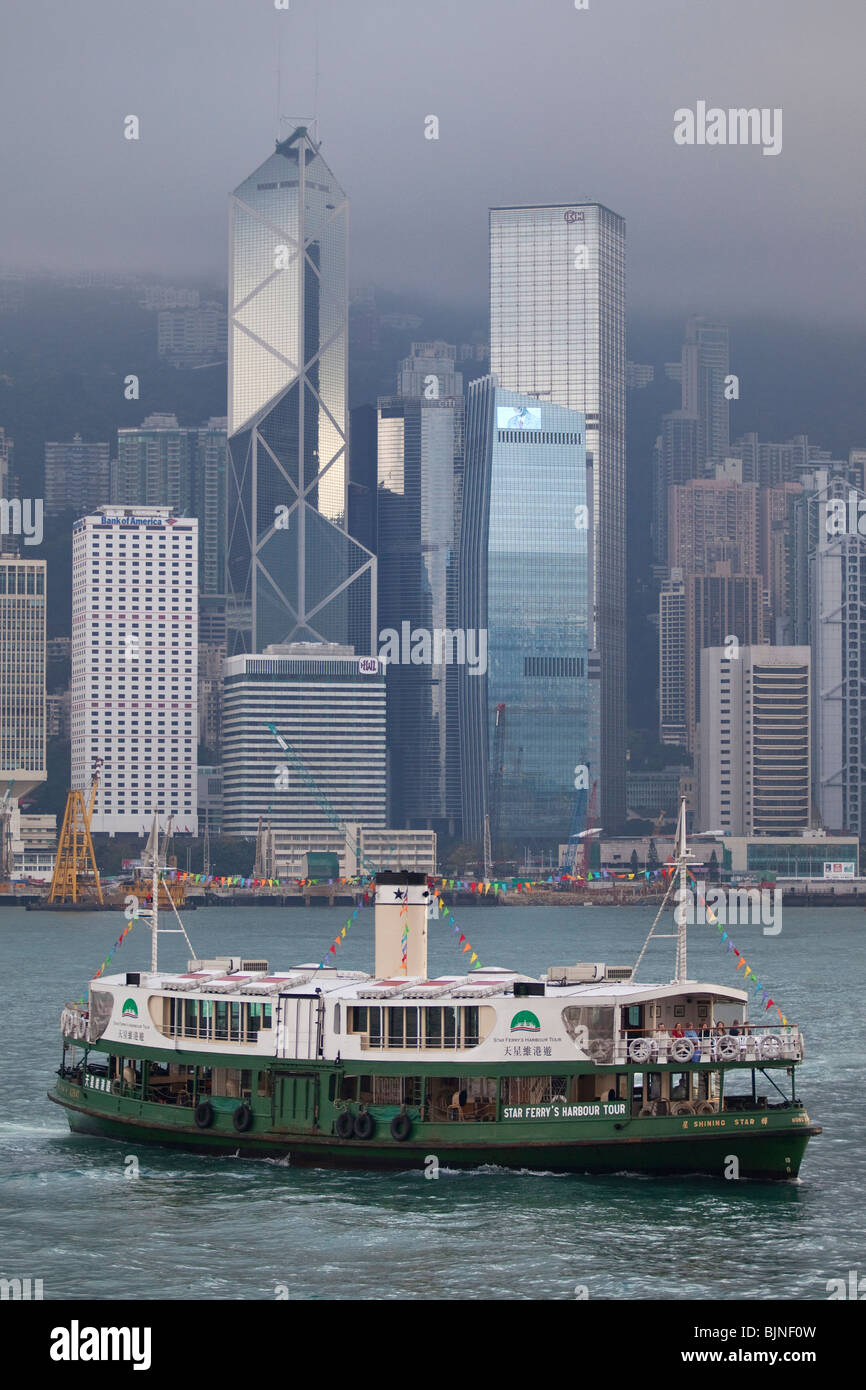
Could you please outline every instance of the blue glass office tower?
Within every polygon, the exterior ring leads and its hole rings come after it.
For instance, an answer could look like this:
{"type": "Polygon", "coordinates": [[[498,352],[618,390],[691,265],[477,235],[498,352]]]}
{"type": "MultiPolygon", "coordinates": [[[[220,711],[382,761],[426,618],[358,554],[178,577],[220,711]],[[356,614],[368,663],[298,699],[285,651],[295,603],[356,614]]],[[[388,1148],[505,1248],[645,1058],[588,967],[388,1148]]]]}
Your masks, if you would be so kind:
{"type": "Polygon", "coordinates": [[[601,761],[598,791],[602,823],[611,831],[623,825],[626,818],[625,778],[627,730],[626,691],[625,360],[625,222],[618,214],[598,203],[494,208],[490,210],[490,367],[502,387],[585,413],[586,447],[591,462],[593,554],[591,568],[591,642],[599,668],[601,687],[601,761]]]}
{"type": "Polygon", "coordinates": [[[299,126],[233,194],[230,203],[229,330],[229,475],[227,587],[230,652],[260,652],[269,644],[324,641],[353,646],[360,655],[375,649],[376,566],[374,556],[348,534],[347,470],[347,200],[307,126],[299,126]]]}
{"type": "Polygon", "coordinates": [[[598,756],[597,699],[591,696],[588,656],[590,623],[589,554],[592,522],[586,483],[586,433],[583,413],[497,387],[495,376],[473,382],[468,390],[460,563],[460,618],[462,627],[487,629],[487,673],[482,676],[460,670],[460,693],[464,834],[478,841],[489,814],[496,858],[506,846],[554,849],[567,841],[575,802],[575,768],[593,765],[598,756]]]}

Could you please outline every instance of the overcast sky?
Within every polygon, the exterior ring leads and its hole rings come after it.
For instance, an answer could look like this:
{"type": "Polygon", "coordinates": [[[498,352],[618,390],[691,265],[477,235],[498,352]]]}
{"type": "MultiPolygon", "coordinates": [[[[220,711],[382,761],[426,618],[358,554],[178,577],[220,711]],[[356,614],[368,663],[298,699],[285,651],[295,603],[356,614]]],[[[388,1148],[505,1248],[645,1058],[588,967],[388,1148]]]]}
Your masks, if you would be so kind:
{"type": "Polygon", "coordinates": [[[225,277],[227,194],[271,152],[277,131],[278,67],[282,68],[279,108],[284,116],[318,115],[323,154],[349,194],[351,284],[374,283],[449,302],[486,303],[488,205],[599,199],[627,218],[629,308],[643,310],[786,313],[825,320],[862,320],[866,306],[866,86],[862,77],[866,11],[862,0],[596,0],[583,12],[568,0],[296,0],[284,12],[266,0],[5,0],[0,53],[0,264],[27,267],[113,267],[179,278],[192,273],[225,277]],[[701,102],[720,107],[783,108],[783,151],[773,158],[756,147],[683,147],[673,142],[674,111],[701,102]],[[132,113],[140,118],[140,141],[123,139],[123,118],[132,113]],[[440,139],[424,139],[424,117],[439,116],[440,139]]]}

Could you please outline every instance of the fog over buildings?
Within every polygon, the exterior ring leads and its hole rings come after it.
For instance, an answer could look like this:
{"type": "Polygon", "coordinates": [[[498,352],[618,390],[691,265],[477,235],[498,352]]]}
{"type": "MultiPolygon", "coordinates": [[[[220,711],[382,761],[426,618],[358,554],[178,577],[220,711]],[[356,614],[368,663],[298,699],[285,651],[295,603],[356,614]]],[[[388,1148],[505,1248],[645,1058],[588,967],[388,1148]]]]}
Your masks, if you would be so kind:
{"type": "Polygon", "coordinates": [[[595,200],[617,209],[629,224],[629,311],[757,312],[829,321],[862,319],[866,298],[862,268],[864,96],[860,56],[866,23],[858,0],[836,0],[831,12],[809,0],[735,0],[723,6],[696,6],[689,0],[593,0],[585,11],[564,0],[533,6],[513,0],[441,0],[435,7],[389,0],[296,0],[284,11],[267,1],[189,0],[140,7],[90,0],[75,6],[17,7],[6,14],[0,66],[0,108],[4,138],[0,241],[3,263],[31,267],[91,267],[225,279],[226,195],[298,116],[317,117],[330,162],[341,171],[351,203],[351,277],[449,303],[485,304],[487,207],[504,203],[595,200]],[[756,145],[683,146],[674,140],[675,111],[708,108],[784,111],[782,149],[771,159],[756,145]],[[138,116],[140,139],[124,139],[124,118],[138,116]],[[438,119],[438,139],[425,138],[426,117],[438,119]]]}

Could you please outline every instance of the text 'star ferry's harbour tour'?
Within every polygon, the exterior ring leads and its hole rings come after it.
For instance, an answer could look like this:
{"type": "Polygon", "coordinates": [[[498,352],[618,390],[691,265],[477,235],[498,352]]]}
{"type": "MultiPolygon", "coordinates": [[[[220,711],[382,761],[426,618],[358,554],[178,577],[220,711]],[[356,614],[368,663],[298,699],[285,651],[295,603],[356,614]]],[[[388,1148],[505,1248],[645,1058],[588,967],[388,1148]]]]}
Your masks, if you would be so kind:
{"type": "MultiPolygon", "coordinates": [[[[375,974],[306,965],[273,972],[265,961],[243,958],[191,959],[186,974],[158,970],[159,873],[153,865],[151,970],[92,980],[86,1004],[68,1004],[62,1013],[63,1055],[51,1099],[64,1107],[74,1133],[221,1153],[278,1157],[321,1166],[409,1169],[433,1153],[445,1167],[496,1165],[564,1172],[704,1173],[722,1177],[734,1156],[742,1177],[790,1179],[798,1174],[808,1139],[818,1133],[797,1094],[797,1070],[804,1057],[802,1035],[795,1025],[748,1025],[746,991],[687,979],[685,923],[678,924],[675,979],[663,986],[638,983],[635,968],[588,964],[550,967],[540,980],[503,967],[428,979],[427,935],[432,893],[425,874],[381,871],[375,879],[375,974]]],[[[675,853],[684,889],[687,851],[682,809],[675,853]]]]}

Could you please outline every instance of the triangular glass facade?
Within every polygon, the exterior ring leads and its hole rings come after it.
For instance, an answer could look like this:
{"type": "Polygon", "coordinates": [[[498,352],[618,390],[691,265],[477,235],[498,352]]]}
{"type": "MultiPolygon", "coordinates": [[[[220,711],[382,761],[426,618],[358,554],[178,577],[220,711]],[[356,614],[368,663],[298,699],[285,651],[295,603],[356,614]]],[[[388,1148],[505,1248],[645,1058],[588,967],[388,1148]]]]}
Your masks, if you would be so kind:
{"type": "Polygon", "coordinates": [[[324,640],[354,646],[359,655],[376,651],[375,558],[347,535],[348,431],[347,354],[347,200],[306,127],[299,126],[233,194],[230,201],[229,350],[229,443],[230,451],[228,568],[230,651],[261,651],[271,643],[324,640]]]}

